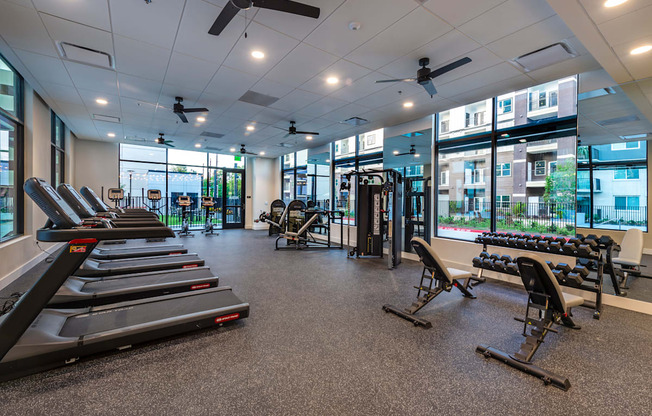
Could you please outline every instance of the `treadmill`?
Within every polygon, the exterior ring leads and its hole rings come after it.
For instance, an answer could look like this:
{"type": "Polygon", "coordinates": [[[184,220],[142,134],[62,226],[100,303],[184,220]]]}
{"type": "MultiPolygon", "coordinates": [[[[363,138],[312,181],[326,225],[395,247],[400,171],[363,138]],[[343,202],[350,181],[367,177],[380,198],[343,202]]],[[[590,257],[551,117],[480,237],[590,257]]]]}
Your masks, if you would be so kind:
{"type": "Polygon", "coordinates": [[[9,312],[0,318],[0,382],[75,362],[81,357],[116,349],[123,349],[135,344],[205,328],[213,327],[248,317],[249,305],[238,298],[229,287],[211,288],[200,291],[178,293],[93,307],[70,309],[54,309],[46,307],[49,300],[66,280],[87,258],[98,242],[107,239],[159,237],[173,237],[173,231],[165,227],[113,228],[90,228],[81,226],[82,221],[49,184],[41,179],[33,178],[27,180],[24,187],[26,192],[46,213],[50,219],[47,227],[37,230],[37,240],[49,242],[66,242],[65,247],[29,291],[20,298],[9,312]]]}
{"type": "MultiPolygon", "coordinates": [[[[90,257],[94,259],[99,259],[106,260],[154,256],[176,254],[185,254],[189,251],[180,244],[162,244],[160,245],[150,245],[126,247],[122,248],[100,247],[96,247],[90,257]]],[[[57,192],[63,199],[75,212],[83,220],[101,217],[86,200],[71,185],[63,183],[57,187],[57,192]]],[[[164,226],[159,220],[123,219],[110,219],[118,227],[131,226],[135,223],[139,224],[134,226],[143,226],[143,224],[149,224],[149,226],[164,226]]]]}
{"type": "Polygon", "coordinates": [[[117,214],[122,218],[129,218],[127,217],[136,218],[138,217],[143,218],[159,218],[156,214],[143,209],[132,209],[110,208],[105,202],[101,200],[93,190],[86,186],[80,187],[80,193],[86,200],[97,212],[104,213],[104,212],[117,214]]]}

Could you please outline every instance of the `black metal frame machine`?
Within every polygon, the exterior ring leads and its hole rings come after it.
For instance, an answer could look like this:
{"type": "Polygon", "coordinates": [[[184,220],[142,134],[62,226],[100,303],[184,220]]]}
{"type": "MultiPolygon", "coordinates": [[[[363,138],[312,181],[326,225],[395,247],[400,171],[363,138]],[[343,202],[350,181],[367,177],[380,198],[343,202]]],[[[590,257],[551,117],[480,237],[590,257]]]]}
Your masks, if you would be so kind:
{"type": "Polygon", "coordinates": [[[406,177],[404,180],[404,208],[403,215],[405,223],[404,234],[404,247],[406,252],[412,250],[411,241],[413,237],[418,237],[423,238],[426,242],[430,242],[431,238],[431,177],[423,178],[412,178],[406,177]],[[423,190],[417,192],[415,183],[423,182],[423,190]]]}
{"type": "Polygon", "coordinates": [[[391,169],[379,170],[352,171],[346,174],[347,180],[354,176],[357,177],[357,202],[356,215],[357,219],[356,226],[357,231],[356,242],[356,247],[348,252],[346,256],[367,257],[375,257],[384,258],[383,248],[385,239],[389,242],[388,253],[388,268],[392,269],[401,263],[401,249],[400,244],[402,232],[402,218],[400,210],[402,197],[402,175],[396,171],[391,169]],[[380,184],[370,183],[377,178],[380,184]]]}
{"type": "Polygon", "coordinates": [[[179,236],[190,237],[190,236],[194,237],[189,228],[189,211],[192,204],[192,200],[190,196],[184,195],[179,195],[177,199],[177,204],[181,207],[182,211],[182,222],[181,229],[178,233],[179,236]]]}
{"type": "Polygon", "coordinates": [[[111,228],[110,220],[104,220],[94,227],[84,227],[82,221],[48,183],[42,179],[32,178],[27,180],[24,187],[27,194],[49,217],[47,225],[36,232],[38,241],[67,243],[43,274],[0,320],[0,380],[7,380],[75,362],[81,357],[113,350],[120,350],[139,343],[201,329],[219,326],[249,316],[249,305],[238,299],[229,287],[216,287],[193,292],[185,292],[89,307],[54,309],[47,307],[49,301],[67,279],[84,263],[99,241],[153,237],[171,237],[175,234],[167,227],[111,228]]]}
{"type": "Polygon", "coordinates": [[[149,208],[150,212],[158,215],[159,216],[163,216],[161,210],[165,206],[159,206],[159,204],[162,199],[162,195],[160,190],[156,189],[149,189],[147,192],[147,198],[150,202],[149,208]]]}
{"type": "Polygon", "coordinates": [[[218,236],[220,234],[217,232],[213,232],[216,228],[214,223],[212,222],[212,218],[215,212],[214,210],[215,204],[213,197],[207,196],[201,196],[201,205],[204,209],[205,213],[205,222],[204,229],[201,231],[206,235],[218,236]]]}
{"type": "Polygon", "coordinates": [[[269,236],[282,233],[286,230],[288,208],[283,200],[277,199],[270,204],[270,213],[262,213],[259,218],[259,221],[269,224],[268,232],[269,236]]]}
{"type": "Polygon", "coordinates": [[[314,206],[306,209],[306,204],[299,200],[293,200],[286,208],[288,219],[288,228],[285,232],[280,233],[275,242],[276,251],[283,248],[308,249],[343,249],[343,228],[340,226],[340,241],[339,245],[333,245],[331,238],[331,226],[335,219],[343,220],[344,212],[340,211],[330,211],[321,209],[314,206]],[[325,240],[315,238],[313,234],[317,226],[321,231],[325,230],[327,234],[325,240]],[[279,241],[283,239],[287,240],[287,245],[279,247],[279,241]],[[327,219],[326,223],[318,223],[325,217],[327,219]]]}

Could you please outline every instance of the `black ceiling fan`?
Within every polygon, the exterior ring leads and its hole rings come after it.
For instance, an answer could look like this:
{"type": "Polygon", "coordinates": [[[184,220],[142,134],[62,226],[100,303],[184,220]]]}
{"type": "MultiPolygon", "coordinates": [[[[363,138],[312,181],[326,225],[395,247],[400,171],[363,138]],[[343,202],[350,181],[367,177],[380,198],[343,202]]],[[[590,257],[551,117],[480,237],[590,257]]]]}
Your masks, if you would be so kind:
{"type": "MultiPolygon", "coordinates": [[[[317,132],[297,131],[296,127],[295,126],[296,122],[294,121],[290,121],[290,126],[287,131],[287,134],[283,137],[285,138],[289,137],[291,135],[301,134],[310,135],[319,135],[319,133],[317,132]]],[[[273,127],[284,131],[286,130],[275,126],[271,126],[273,127]]]]}
{"type": "Polygon", "coordinates": [[[211,27],[208,33],[212,35],[218,36],[237,14],[241,10],[246,10],[255,7],[279,11],[312,18],[318,19],[321,12],[319,8],[288,0],[229,0],[211,27]]]}
{"type": "Polygon", "coordinates": [[[174,142],[173,141],[164,139],[164,135],[163,133],[159,133],[159,137],[155,139],[155,141],[157,144],[161,144],[170,147],[176,147],[170,143],[174,142]]]}
{"type": "Polygon", "coordinates": [[[432,81],[435,78],[473,61],[468,57],[464,57],[454,62],[432,71],[426,66],[429,65],[429,58],[423,58],[419,59],[419,64],[422,68],[417,71],[417,77],[415,78],[394,79],[386,80],[379,80],[375,83],[400,82],[411,82],[416,81],[419,85],[423,86],[432,98],[437,92],[437,91],[432,81]]]}
{"type": "Polygon", "coordinates": [[[247,155],[252,155],[256,156],[259,154],[251,152],[250,152],[246,150],[245,145],[246,144],[241,144],[240,153],[240,154],[247,155]]]}
{"type": "Polygon", "coordinates": [[[182,105],[183,99],[182,97],[175,97],[176,102],[173,107],[173,112],[180,118],[183,123],[189,123],[185,113],[198,112],[206,112],[210,111],[206,108],[186,108],[182,105]]]}
{"type": "Polygon", "coordinates": [[[394,151],[394,156],[412,155],[416,155],[416,152],[415,145],[411,144],[413,145],[410,145],[410,150],[407,152],[402,153],[398,153],[398,151],[394,151]]]}

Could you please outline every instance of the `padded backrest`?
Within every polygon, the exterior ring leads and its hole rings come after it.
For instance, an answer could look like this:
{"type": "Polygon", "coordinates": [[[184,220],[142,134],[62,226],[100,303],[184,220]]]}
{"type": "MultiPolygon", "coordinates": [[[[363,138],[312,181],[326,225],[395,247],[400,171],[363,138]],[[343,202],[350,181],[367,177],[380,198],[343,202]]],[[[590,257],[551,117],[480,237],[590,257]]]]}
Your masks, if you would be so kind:
{"type": "Polygon", "coordinates": [[[299,235],[301,235],[316,221],[318,217],[317,215],[313,215],[301,228],[297,233],[299,235]]]}
{"type": "Polygon", "coordinates": [[[62,198],[66,201],[81,218],[89,218],[97,216],[97,213],[87,201],[78,193],[76,189],[69,184],[62,183],[57,187],[57,191],[62,198]]]}
{"type": "Polygon", "coordinates": [[[619,257],[635,263],[640,264],[643,251],[643,232],[637,228],[631,228],[627,230],[620,247],[621,249],[619,257]]]}
{"type": "Polygon", "coordinates": [[[537,294],[546,294],[549,298],[549,307],[557,312],[566,313],[566,307],[562,291],[550,268],[541,257],[535,254],[525,253],[516,258],[519,269],[519,274],[526,289],[529,293],[533,294],[532,298],[533,302],[541,305],[545,305],[545,298],[537,294]]]}
{"type": "Polygon", "coordinates": [[[286,220],[288,212],[289,212],[289,205],[287,205],[283,211],[279,220],[278,225],[281,226],[283,225],[286,220]]]}
{"type": "Polygon", "coordinates": [[[80,193],[93,208],[96,212],[108,212],[112,209],[105,203],[100,199],[92,189],[86,186],[80,187],[80,193]]]}
{"type": "Polygon", "coordinates": [[[452,283],[453,279],[443,262],[432,247],[424,240],[414,236],[411,240],[411,244],[420,258],[425,267],[436,271],[434,278],[445,281],[445,282],[452,283]]]}
{"type": "Polygon", "coordinates": [[[57,228],[66,229],[72,228],[80,225],[82,221],[80,217],[74,211],[56,191],[52,186],[42,179],[36,178],[29,178],[24,185],[24,189],[26,193],[43,211],[57,228]]]}

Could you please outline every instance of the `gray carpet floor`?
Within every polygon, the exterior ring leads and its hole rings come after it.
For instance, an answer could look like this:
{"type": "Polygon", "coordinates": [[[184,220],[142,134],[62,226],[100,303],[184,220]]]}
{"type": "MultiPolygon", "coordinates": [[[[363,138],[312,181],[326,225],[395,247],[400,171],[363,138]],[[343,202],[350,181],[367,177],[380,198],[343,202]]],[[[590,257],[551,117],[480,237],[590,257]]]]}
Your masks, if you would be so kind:
{"type": "MultiPolygon", "coordinates": [[[[537,365],[568,377],[573,385],[567,393],[544,384],[539,380],[473,352],[480,342],[512,353],[519,348],[521,324],[512,319],[524,313],[525,291],[515,286],[493,282],[476,286],[477,300],[463,298],[458,292],[444,293],[419,313],[434,326],[426,331],[380,309],[385,302],[406,307],[412,302],[421,268],[417,262],[404,261],[396,270],[387,270],[383,260],[347,260],[344,251],[274,251],[272,239],[262,232],[227,230],[217,237],[198,236],[181,240],[192,251],[199,253],[221,280],[220,285],[232,287],[237,295],[251,304],[251,317],[236,324],[143,345],[118,353],[94,357],[69,366],[0,384],[0,415],[100,415],[285,415],[470,414],[513,415],[531,413],[546,415],[574,414],[635,415],[650,414],[652,317],[606,306],[601,321],[591,319],[591,309],[577,308],[574,319],[583,327],[579,332],[561,327],[559,334],[550,334],[535,357],[537,365]]],[[[36,270],[2,291],[1,295],[30,286],[36,270]]]]}

